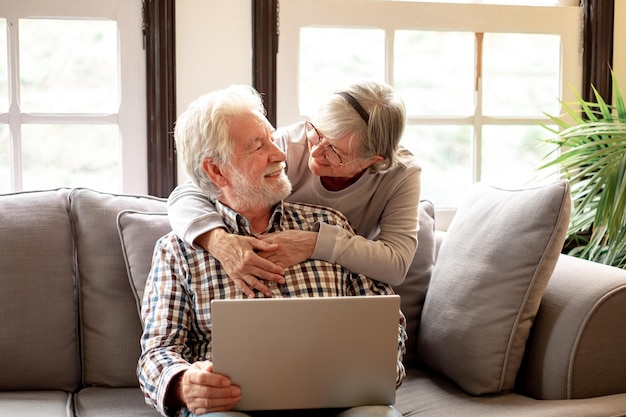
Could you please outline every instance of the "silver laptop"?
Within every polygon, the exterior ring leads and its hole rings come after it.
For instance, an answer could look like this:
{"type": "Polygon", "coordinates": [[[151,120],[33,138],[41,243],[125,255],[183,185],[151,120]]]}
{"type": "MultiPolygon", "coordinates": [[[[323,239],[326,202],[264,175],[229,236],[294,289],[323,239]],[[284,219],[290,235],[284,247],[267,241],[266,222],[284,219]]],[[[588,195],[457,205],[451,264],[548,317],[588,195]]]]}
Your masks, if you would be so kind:
{"type": "Polygon", "coordinates": [[[235,410],[265,410],[351,407],[365,405],[389,405],[395,403],[395,383],[400,299],[398,295],[387,296],[308,298],[289,298],[213,300],[211,304],[212,316],[212,344],[214,371],[229,376],[233,383],[241,387],[242,399],[235,410]]]}

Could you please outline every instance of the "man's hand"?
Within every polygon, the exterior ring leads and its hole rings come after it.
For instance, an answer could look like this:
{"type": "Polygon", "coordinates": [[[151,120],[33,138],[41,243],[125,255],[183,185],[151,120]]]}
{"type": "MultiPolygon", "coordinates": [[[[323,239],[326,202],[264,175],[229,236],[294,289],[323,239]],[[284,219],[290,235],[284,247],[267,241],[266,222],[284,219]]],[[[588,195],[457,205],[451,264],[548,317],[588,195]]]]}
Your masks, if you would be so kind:
{"type": "Polygon", "coordinates": [[[181,402],[185,406],[195,415],[199,415],[211,412],[224,411],[232,409],[241,399],[241,392],[239,388],[231,383],[230,379],[224,375],[213,373],[213,365],[209,360],[195,363],[172,382],[172,386],[168,391],[173,390],[181,402]]]}
{"type": "Polygon", "coordinates": [[[254,293],[250,288],[254,288],[269,297],[271,294],[269,288],[258,279],[284,284],[284,268],[256,254],[257,250],[268,254],[277,249],[278,245],[251,237],[242,236],[229,233],[223,229],[215,229],[198,237],[195,242],[211,253],[220,263],[231,280],[249,297],[254,297],[254,293]]]}
{"type": "Polygon", "coordinates": [[[279,232],[259,236],[259,239],[266,243],[270,243],[278,247],[269,251],[262,250],[258,251],[258,255],[275,264],[285,268],[292,266],[305,261],[312,256],[317,240],[317,233],[315,232],[296,230],[287,230],[279,232]]]}

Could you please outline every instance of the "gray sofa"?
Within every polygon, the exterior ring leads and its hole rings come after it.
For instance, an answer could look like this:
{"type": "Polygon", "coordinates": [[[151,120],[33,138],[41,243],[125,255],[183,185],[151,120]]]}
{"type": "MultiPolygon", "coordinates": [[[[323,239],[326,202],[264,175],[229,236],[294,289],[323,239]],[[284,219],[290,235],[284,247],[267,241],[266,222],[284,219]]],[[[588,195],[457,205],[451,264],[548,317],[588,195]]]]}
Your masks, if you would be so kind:
{"type": "MultiPolygon", "coordinates": [[[[148,196],[114,195],[86,189],[61,189],[0,195],[0,316],[2,320],[0,335],[0,416],[156,416],[156,412],[145,404],[135,373],[141,328],[137,307],[136,282],[149,265],[150,242],[167,227],[164,200],[148,196]],[[150,221],[143,213],[152,213],[154,228],[133,221],[133,215],[144,216],[142,222],[150,221]],[[141,239],[143,244],[131,247],[123,238],[128,238],[141,239]],[[126,228],[125,221],[140,226],[136,229],[126,228]],[[128,217],[117,216],[125,209],[128,217]]],[[[432,207],[425,203],[421,213],[420,249],[423,253],[424,270],[419,282],[411,281],[398,288],[410,326],[407,357],[408,377],[397,393],[397,408],[411,416],[626,416],[626,271],[560,255],[544,294],[529,336],[525,355],[513,389],[481,395],[468,394],[453,378],[435,369],[421,356],[418,344],[419,319],[435,257],[436,242],[432,219],[432,207]]],[[[443,255],[446,235],[441,245],[443,255]]]]}

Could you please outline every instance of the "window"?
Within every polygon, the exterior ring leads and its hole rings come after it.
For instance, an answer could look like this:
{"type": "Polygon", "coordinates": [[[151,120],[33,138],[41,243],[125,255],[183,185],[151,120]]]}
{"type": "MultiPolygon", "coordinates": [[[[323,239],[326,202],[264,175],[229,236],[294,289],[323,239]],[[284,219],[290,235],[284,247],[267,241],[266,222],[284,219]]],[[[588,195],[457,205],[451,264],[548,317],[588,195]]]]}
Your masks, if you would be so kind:
{"type": "Polygon", "coordinates": [[[142,5],[140,0],[115,0],[104,2],[93,0],[68,0],[52,3],[33,0],[0,0],[0,115],[0,192],[83,186],[111,192],[147,193],[146,105],[145,58],[142,41],[142,5]]]}
{"type": "Polygon", "coordinates": [[[366,77],[391,84],[404,98],[407,109],[407,126],[402,143],[416,154],[424,170],[422,180],[422,196],[431,200],[439,207],[456,207],[471,183],[481,181],[507,188],[525,187],[536,179],[536,168],[547,151],[540,140],[549,134],[540,125],[548,121],[543,112],[559,114],[559,99],[572,99],[572,88],[580,92],[582,76],[580,38],[582,13],[576,2],[540,6],[495,4],[483,2],[456,2],[452,4],[382,1],[335,2],[331,0],[282,0],[280,4],[280,40],[277,68],[277,93],[278,126],[313,116],[320,99],[346,84],[366,77]]]}

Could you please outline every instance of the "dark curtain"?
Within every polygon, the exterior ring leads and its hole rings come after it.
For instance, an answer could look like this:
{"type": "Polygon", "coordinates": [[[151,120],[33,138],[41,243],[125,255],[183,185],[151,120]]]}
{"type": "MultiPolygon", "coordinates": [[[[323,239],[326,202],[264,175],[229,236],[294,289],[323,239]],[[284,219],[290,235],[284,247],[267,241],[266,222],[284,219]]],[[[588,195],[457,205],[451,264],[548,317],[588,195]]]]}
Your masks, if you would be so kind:
{"type": "Polygon", "coordinates": [[[174,142],[172,133],[176,115],[175,64],[175,49],[174,0],[143,0],[143,14],[144,18],[143,31],[147,63],[147,106],[148,194],[160,197],[167,197],[176,185],[176,158],[174,142]]]}
{"type": "Polygon", "coordinates": [[[606,103],[612,103],[612,86],[611,73],[613,58],[614,16],[614,0],[584,0],[582,3],[584,19],[583,48],[583,86],[582,97],[588,101],[596,101],[592,88],[593,85],[606,103]]]}

